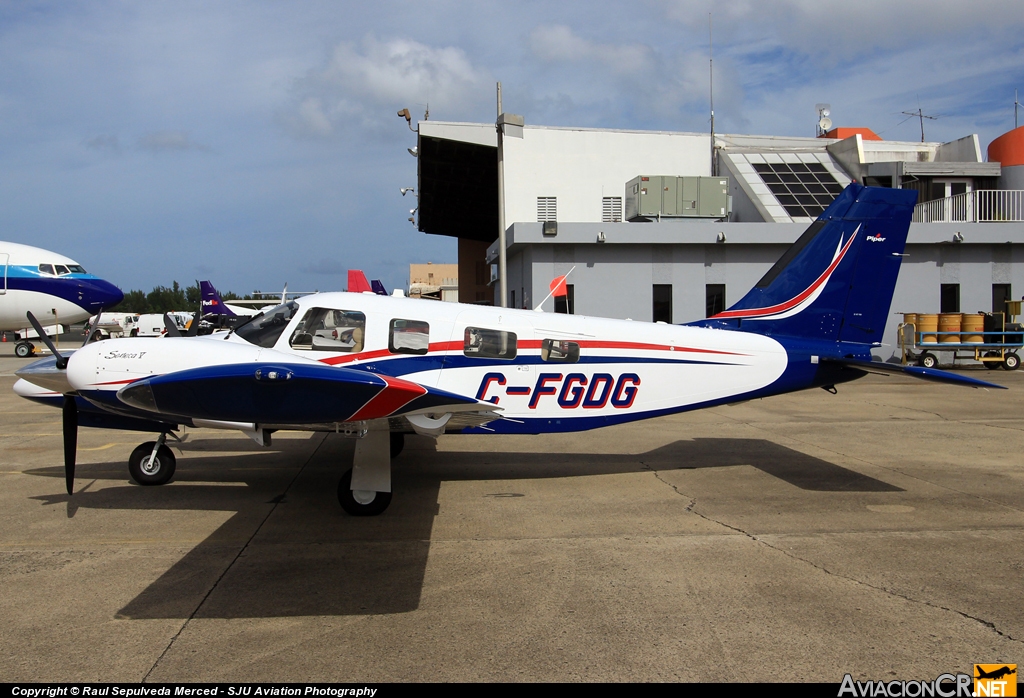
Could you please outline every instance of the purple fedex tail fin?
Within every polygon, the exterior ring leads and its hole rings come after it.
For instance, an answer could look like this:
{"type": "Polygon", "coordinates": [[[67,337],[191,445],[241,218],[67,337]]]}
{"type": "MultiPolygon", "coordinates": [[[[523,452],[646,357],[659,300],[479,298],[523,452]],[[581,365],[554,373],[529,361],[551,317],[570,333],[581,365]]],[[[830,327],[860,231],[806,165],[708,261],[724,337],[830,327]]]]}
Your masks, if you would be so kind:
{"type": "Polygon", "coordinates": [[[758,333],[807,339],[870,344],[881,343],[917,196],[916,191],[867,187],[851,183],[787,251],[746,296],[728,309],[708,319],[694,324],[735,328],[758,333]]]}
{"type": "Polygon", "coordinates": [[[227,307],[217,291],[210,281],[200,281],[201,307],[203,316],[216,315],[234,317],[236,314],[227,307]]]}
{"type": "Polygon", "coordinates": [[[383,295],[387,297],[388,293],[382,282],[376,279],[371,281],[371,288],[374,293],[378,295],[383,295]]]}

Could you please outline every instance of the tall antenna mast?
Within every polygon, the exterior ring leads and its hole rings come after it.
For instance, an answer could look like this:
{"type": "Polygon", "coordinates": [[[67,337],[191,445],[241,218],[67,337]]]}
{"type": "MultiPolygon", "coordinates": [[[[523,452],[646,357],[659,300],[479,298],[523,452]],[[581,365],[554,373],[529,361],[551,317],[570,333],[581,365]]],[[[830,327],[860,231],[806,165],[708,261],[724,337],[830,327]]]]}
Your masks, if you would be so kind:
{"type": "Polygon", "coordinates": [[[1015,101],[1014,105],[1015,125],[1015,130],[1018,126],[1018,109],[1019,103],[1017,94],[1017,90],[1015,88],[1015,101]]]}
{"type": "Polygon", "coordinates": [[[713,46],[712,23],[712,16],[709,12],[709,65],[710,81],[709,93],[710,97],[711,151],[711,176],[718,176],[715,146],[715,132],[713,98],[713,46]]]}
{"type": "Polygon", "coordinates": [[[924,115],[922,110],[919,106],[919,109],[915,112],[902,112],[902,114],[909,116],[918,116],[920,121],[921,135],[921,142],[924,143],[925,141],[925,135],[924,131],[923,120],[927,118],[927,119],[936,120],[939,116],[932,116],[924,115]]]}

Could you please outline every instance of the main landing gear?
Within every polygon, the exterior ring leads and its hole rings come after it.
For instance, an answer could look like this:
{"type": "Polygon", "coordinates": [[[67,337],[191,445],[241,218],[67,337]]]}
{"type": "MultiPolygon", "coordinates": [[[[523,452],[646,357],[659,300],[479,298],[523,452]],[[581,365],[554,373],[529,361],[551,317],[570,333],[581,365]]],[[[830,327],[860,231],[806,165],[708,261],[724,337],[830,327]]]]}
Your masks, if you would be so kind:
{"type": "Polygon", "coordinates": [[[34,352],[34,345],[26,341],[19,341],[15,347],[15,355],[20,358],[29,358],[34,352]]]}
{"type": "Polygon", "coordinates": [[[133,451],[129,459],[128,467],[131,478],[138,484],[144,486],[157,486],[165,484],[173,477],[176,467],[176,460],[170,448],[165,445],[166,434],[161,434],[155,442],[147,442],[140,445],[133,451]]]}
{"type": "Polygon", "coordinates": [[[385,511],[391,502],[391,458],[397,457],[404,448],[404,434],[390,432],[387,420],[374,420],[365,436],[356,442],[353,468],[345,472],[338,484],[338,500],[344,510],[352,516],[375,516],[385,511]]]}

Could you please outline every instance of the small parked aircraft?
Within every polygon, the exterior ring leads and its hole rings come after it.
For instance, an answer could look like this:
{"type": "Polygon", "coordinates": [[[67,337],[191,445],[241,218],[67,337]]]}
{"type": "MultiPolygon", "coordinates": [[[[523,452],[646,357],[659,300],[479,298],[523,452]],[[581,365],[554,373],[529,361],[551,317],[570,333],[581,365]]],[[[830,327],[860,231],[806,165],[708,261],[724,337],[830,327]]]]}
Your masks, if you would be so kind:
{"type": "MultiPolygon", "coordinates": [[[[27,329],[26,314],[30,312],[45,325],[39,333],[40,337],[58,333],[57,324],[71,324],[84,320],[121,302],[123,294],[116,286],[89,273],[75,261],[62,255],[38,248],[10,242],[0,242],[0,269],[3,273],[0,289],[0,332],[27,329]]],[[[34,347],[24,333],[15,348],[16,355],[25,358],[33,353],[34,347]]]]}
{"type": "Polygon", "coordinates": [[[129,461],[130,476],[139,484],[162,485],[173,475],[176,460],[164,440],[182,425],[239,430],[264,445],[278,428],[334,432],[357,438],[353,466],[341,478],[337,494],[344,509],[354,515],[379,515],[392,500],[390,460],[402,449],[404,434],[565,432],[595,428],[816,387],[829,389],[872,372],[902,372],[916,377],[977,387],[1001,387],[969,377],[936,370],[874,362],[870,350],[881,342],[917,193],[850,185],[742,300],[714,317],[681,326],[419,300],[365,293],[324,293],[289,300],[227,333],[192,338],[124,339],[85,346],[68,358],[60,356],[24,367],[14,390],[24,397],[63,408],[67,491],[72,493],[78,425],[148,431],[160,436],[136,448],[129,461]]]}

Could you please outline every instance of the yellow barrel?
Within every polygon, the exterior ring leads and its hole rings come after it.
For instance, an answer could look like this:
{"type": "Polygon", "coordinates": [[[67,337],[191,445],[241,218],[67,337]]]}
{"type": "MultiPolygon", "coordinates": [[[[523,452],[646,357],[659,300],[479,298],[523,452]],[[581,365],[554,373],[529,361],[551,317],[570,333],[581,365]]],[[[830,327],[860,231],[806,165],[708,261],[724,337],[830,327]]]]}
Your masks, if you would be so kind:
{"type": "Polygon", "coordinates": [[[968,333],[973,333],[961,335],[963,343],[980,344],[984,342],[983,334],[985,314],[964,314],[961,323],[961,332],[968,333]]]}
{"type": "Polygon", "coordinates": [[[917,314],[917,331],[923,333],[919,340],[921,343],[933,343],[937,342],[936,332],[938,328],[938,314],[917,314]]]}
{"type": "Polygon", "coordinates": [[[963,317],[961,313],[941,313],[938,319],[939,343],[950,343],[955,344],[961,342],[959,334],[942,334],[943,331],[948,332],[959,333],[963,317]]]}
{"type": "Polygon", "coordinates": [[[910,324],[917,325],[918,317],[918,313],[903,313],[904,319],[904,324],[910,324]]]}

